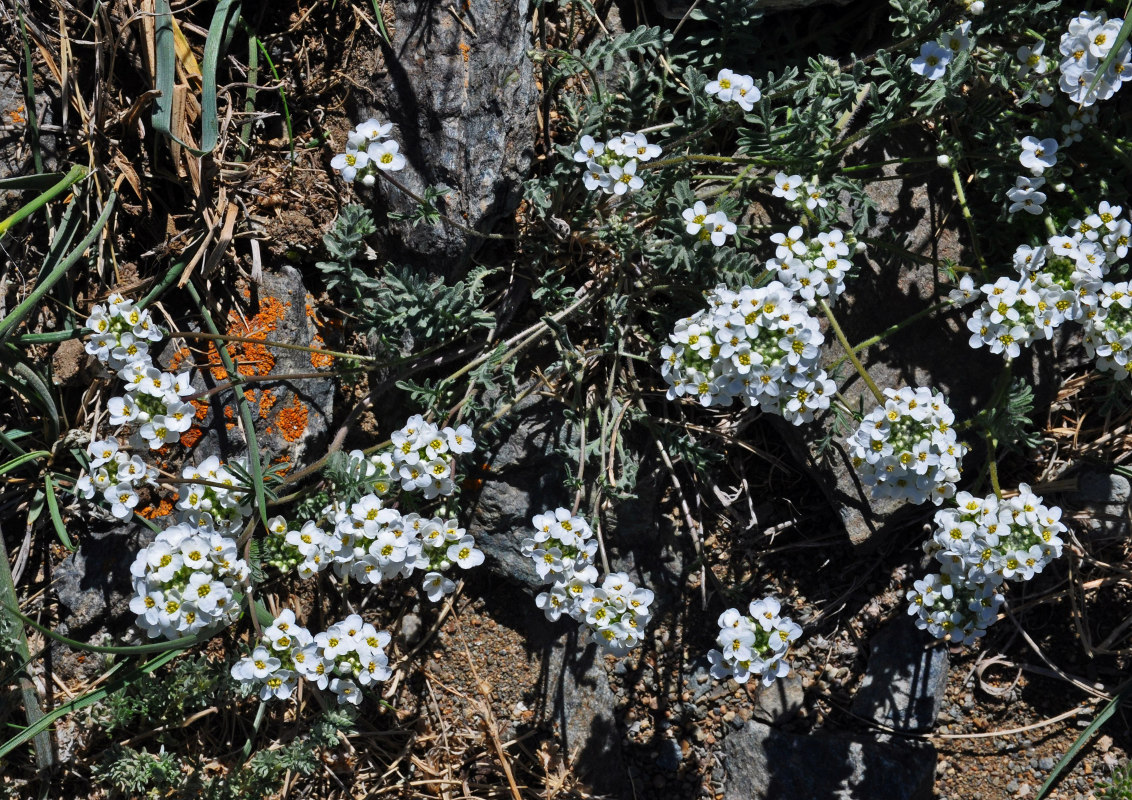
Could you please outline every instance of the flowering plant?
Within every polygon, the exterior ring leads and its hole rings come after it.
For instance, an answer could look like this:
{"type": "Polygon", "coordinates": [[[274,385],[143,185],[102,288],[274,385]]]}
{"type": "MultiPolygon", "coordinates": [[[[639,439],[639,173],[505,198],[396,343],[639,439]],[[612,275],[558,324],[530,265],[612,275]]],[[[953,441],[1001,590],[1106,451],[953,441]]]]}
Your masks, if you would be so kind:
{"type": "Polygon", "coordinates": [[[735,608],[729,608],[717,618],[720,631],[716,641],[719,648],[709,651],[708,658],[711,664],[711,675],[719,681],[731,677],[738,683],[745,683],[753,676],[761,679],[764,686],[769,686],[778,678],[784,677],[790,672],[790,664],[784,660],[791,644],[801,636],[802,628],[787,618],[780,616],[781,604],[773,596],[749,603],[748,614],[744,614],[735,608]]]}
{"type": "Polygon", "coordinates": [[[883,392],[887,402],[867,415],[849,441],[852,463],[875,496],[905,499],[918,504],[930,499],[937,505],[954,495],[966,447],[958,441],[953,425],[954,415],[942,394],[923,387],[916,388],[904,387],[898,390],[887,387],[883,392]]]}
{"type": "Polygon", "coordinates": [[[816,412],[828,407],[835,387],[817,363],[823,336],[816,321],[782,283],[775,281],[762,288],[743,287],[737,293],[721,285],[707,295],[708,308],[678,322],[668,344],[662,348],[662,374],[669,386],[667,398],[694,397],[704,406],[732,404],[735,400],[781,416],[796,424],[812,420],[816,412]]]}

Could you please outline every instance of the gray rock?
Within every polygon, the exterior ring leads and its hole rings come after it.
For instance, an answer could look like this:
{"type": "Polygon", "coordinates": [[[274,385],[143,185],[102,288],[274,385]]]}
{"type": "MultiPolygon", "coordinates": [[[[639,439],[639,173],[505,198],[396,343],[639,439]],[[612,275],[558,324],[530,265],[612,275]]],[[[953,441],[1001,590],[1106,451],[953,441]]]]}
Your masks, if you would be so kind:
{"type": "Polygon", "coordinates": [[[1077,499],[1088,503],[1106,505],[1112,504],[1117,505],[1127,504],[1132,488],[1127,478],[1121,475],[1088,471],[1084,471],[1078,476],[1077,491],[1077,499]]]}
{"type": "MultiPolygon", "coordinates": [[[[334,378],[286,378],[288,374],[308,373],[330,369],[321,358],[305,351],[266,347],[253,343],[233,343],[228,350],[244,376],[279,375],[278,380],[248,384],[246,390],[254,417],[257,448],[273,463],[286,459],[293,465],[302,465],[321,456],[326,446],[335,390],[334,378]]],[[[316,329],[308,313],[310,297],[297,270],[284,264],[276,271],[264,271],[261,282],[246,288],[245,297],[248,304],[241,313],[231,312],[227,320],[215,319],[222,332],[232,335],[249,336],[263,335],[267,340],[309,347],[317,346],[316,329]]],[[[198,462],[211,455],[219,455],[223,461],[247,453],[246,441],[239,424],[239,410],[232,391],[224,391],[208,398],[208,414],[199,422],[202,436],[182,437],[182,442],[189,445],[192,460],[198,462]]],[[[198,361],[193,386],[203,391],[216,387],[227,379],[221,370],[214,374],[209,363],[198,361]]],[[[174,351],[168,347],[161,360],[171,369],[190,365],[188,349],[174,351]]]]}
{"type": "MultiPolygon", "coordinates": [[[[22,63],[5,55],[0,57],[0,116],[4,123],[0,132],[0,179],[35,173],[32,144],[28,139],[28,129],[25,123],[28,119],[24,90],[22,63]]],[[[56,92],[58,87],[52,82],[44,82],[36,85],[36,118],[40,127],[56,125],[55,115],[57,106],[56,92]]],[[[58,167],[56,152],[56,135],[40,130],[39,147],[45,170],[54,172],[58,167]]],[[[14,194],[0,198],[0,208],[4,208],[19,195],[14,194]]]]}
{"type": "Polygon", "coordinates": [[[580,780],[596,793],[618,796],[623,787],[625,772],[620,736],[614,714],[616,696],[611,688],[600,650],[595,643],[579,644],[577,625],[571,621],[552,627],[537,609],[528,613],[528,640],[532,649],[541,654],[540,693],[545,700],[540,710],[543,723],[548,723],[562,745],[562,752],[571,754],[571,763],[580,780]]]}
{"type": "Polygon", "coordinates": [[[533,516],[554,507],[571,505],[572,497],[564,486],[565,474],[562,457],[556,454],[572,437],[559,404],[542,398],[532,397],[517,405],[512,412],[513,426],[497,445],[487,447],[483,455],[489,470],[475,503],[467,529],[487,556],[488,567],[499,575],[522,583],[533,589],[543,585],[530,560],[521,553],[521,541],[534,533],[531,523],[533,516]]]}
{"type": "Polygon", "coordinates": [[[852,702],[851,709],[854,714],[886,726],[909,732],[926,732],[935,725],[946,691],[948,672],[948,656],[946,647],[935,643],[913,624],[910,617],[902,614],[877,633],[872,639],[866,674],[852,702]]]}
{"type": "Polygon", "coordinates": [[[420,639],[423,633],[421,617],[414,613],[406,613],[401,620],[401,630],[402,638],[407,646],[414,646],[420,639]]]}
{"type": "Polygon", "coordinates": [[[1125,537],[1129,529],[1129,499],[1132,489],[1128,479],[1118,474],[1094,471],[1086,469],[1076,476],[1076,491],[1068,495],[1066,505],[1073,509],[1085,511],[1084,520],[1085,529],[1092,537],[1125,537]]]}
{"type": "MultiPolygon", "coordinates": [[[[439,202],[443,213],[476,230],[485,231],[519,205],[522,184],[532,160],[538,97],[531,60],[527,54],[532,38],[527,0],[469,0],[453,5],[412,0],[395,4],[393,47],[383,46],[385,72],[374,80],[374,102],[362,111],[394,122],[394,134],[409,164],[395,178],[420,196],[427,186],[446,186],[451,192],[439,202]]],[[[411,255],[429,259],[429,267],[449,274],[461,270],[484,241],[444,222],[416,227],[405,221],[389,224],[400,242],[393,243],[411,255]]],[[[385,181],[378,181],[376,191],[390,210],[404,213],[414,210],[416,203],[385,181]]]]}
{"type": "Polygon", "coordinates": [[[138,551],[153,541],[154,533],[141,524],[129,524],[100,530],[93,524],[78,540],[77,549],[64,558],[54,572],[53,585],[62,613],[56,628],[58,632],[72,638],[89,639],[97,632],[111,630],[117,635],[134,623],[134,615],[129,610],[129,602],[133,595],[130,567],[138,551]]]}
{"type": "Polygon", "coordinates": [[[758,686],[753,716],[757,719],[772,725],[779,725],[795,717],[804,705],[804,691],[801,677],[795,672],[782,679],[777,680],[769,686],[758,686]]]}
{"type": "Polygon", "coordinates": [[[745,727],[725,737],[720,756],[723,769],[723,799],[728,800],[871,800],[931,800],[936,756],[934,748],[904,744],[897,746],[854,737],[826,736],[815,734],[798,736],[782,732],[752,720],[745,727]]]}

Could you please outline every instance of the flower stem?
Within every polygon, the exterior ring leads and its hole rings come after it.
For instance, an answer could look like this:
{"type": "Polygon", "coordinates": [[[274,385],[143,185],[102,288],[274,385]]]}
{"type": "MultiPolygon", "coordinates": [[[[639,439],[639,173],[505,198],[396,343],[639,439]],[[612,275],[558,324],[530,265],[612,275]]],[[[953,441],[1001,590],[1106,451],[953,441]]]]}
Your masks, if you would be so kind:
{"type": "Polygon", "coordinates": [[[987,458],[988,472],[993,492],[997,498],[1002,499],[1002,491],[1000,486],[995,453],[997,442],[996,438],[988,431],[986,435],[987,448],[988,448],[987,458]]]}
{"type": "Polygon", "coordinates": [[[971,238],[971,244],[972,250],[978,263],[984,279],[988,276],[988,269],[979,245],[973,217],[968,204],[962,180],[956,167],[952,167],[952,176],[962,214],[967,225],[971,238]]]}
{"type": "MultiPolygon", "coordinates": [[[[883,331],[863,341],[852,347],[854,353],[858,352],[876,344],[914,323],[938,310],[952,306],[952,302],[947,299],[926,308],[922,309],[901,322],[894,324],[883,331]]],[[[843,357],[831,365],[831,369],[835,368],[845,361],[847,357],[843,357]]]]}
{"type": "Polygon", "coordinates": [[[824,299],[819,298],[818,303],[821,310],[828,320],[835,336],[845,351],[847,357],[879,403],[882,407],[886,403],[886,398],[856,355],[852,346],[845,335],[829,306],[824,299]]]}

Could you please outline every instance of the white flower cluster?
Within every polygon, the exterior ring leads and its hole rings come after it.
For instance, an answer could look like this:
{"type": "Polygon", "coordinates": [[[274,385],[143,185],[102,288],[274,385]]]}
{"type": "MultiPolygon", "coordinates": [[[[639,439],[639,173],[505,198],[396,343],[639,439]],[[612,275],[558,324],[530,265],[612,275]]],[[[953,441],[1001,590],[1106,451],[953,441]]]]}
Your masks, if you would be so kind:
{"type": "MultiPolygon", "coordinates": [[[[972,334],[968,342],[973,349],[986,346],[994,353],[1001,353],[1012,358],[1019,355],[1021,347],[1052,337],[1054,330],[1066,321],[1082,319],[1086,328],[1086,340],[1099,346],[1106,343],[1103,333],[1107,311],[1103,297],[1106,288],[1115,286],[1104,280],[1112,265],[1127,255],[1132,234],[1132,222],[1120,218],[1122,208],[1102,201],[1095,212],[1082,219],[1070,220],[1068,234],[1050,236],[1044,245],[1037,247],[1023,245],[1016,249],[1013,262],[1020,275],[1018,279],[1004,277],[976,289],[970,276],[963,279],[951,298],[959,303],[983,299],[967,323],[972,334]]],[[[1122,302],[1121,289],[1115,288],[1115,302],[1122,302]]],[[[1120,309],[1114,312],[1114,320],[1120,320],[1120,309]]]]}
{"type": "Polygon", "coordinates": [[[157,470],[148,465],[137,455],[120,449],[117,439],[110,438],[103,440],[92,440],[87,447],[90,472],[81,474],[74,488],[75,494],[90,501],[99,492],[110,505],[112,515],[118,519],[126,519],[131,515],[139,500],[136,489],[143,484],[156,486],[157,470]]]}
{"type": "Polygon", "coordinates": [[[379,171],[401,171],[406,166],[406,157],[399,152],[399,145],[397,141],[387,138],[392,128],[392,123],[382,123],[372,118],[353,129],[348,136],[345,152],[336,155],[331,161],[331,167],[340,173],[345,182],[358,181],[369,188],[375,184],[379,171]]]}
{"type": "MultiPolygon", "coordinates": [[[[222,463],[217,456],[210,456],[198,465],[187,465],[182,470],[182,479],[192,482],[185,485],[176,507],[181,512],[182,518],[199,527],[214,527],[217,531],[228,532],[239,527],[245,517],[251,513],[251,493],[235,473],[222,463]]],[[[232,467],[245,472],[245,459],[237,458],[229,462],[232,467]]]]}
{"type": "Polygon", "coordinates": [[[95,304],[85,325],[92,333],[85,345],[86,352],[96,357],[111,369],[117,371],[129,363],[141,359],[148,361],[148,350],[150,343],[160,342],[164,334],[152,320],[148,310],[137,308],[134,302],[119,293],[110,294],[107,305],[95,304]]]}
{"type": "Polygon", "coordinates": [[[1060,37],[1059,51],[1061,55],[1059,87],[1077,105],[1090,106],[1099,100],[1107,100],[1127,81],[1132,80],[1132,44],[1124,42],[1108,70],[1098,76],[1098,70],[1116,42],[1123,20],[1119,18],[1109,19],[1104,11],[1090,12],[1085,11],[1070,21],[1067,32],[1060,37]]]}
{"type": "Polygon", "coordinates": [[[795,226],[785,233],[780,232],[771,235],[771,241],[776,244],[775,258],[767,260],[766,266],[768,270],[777,270],[777,278],[793,293],[811,305],[815,303],[817,297],[827,298],[832,301],[845,290],[844,279],[852,265],[848,258],[850,250],[841,230],[834,228],[818,234],[816,238],[807,240],[801,226],[795,226]]]}
{"type": "Polygon", "coordinates": [[[714,649],[708,652],[711,675],[719,681],[731,677],[738,683],[745,683],[752,675],[761,678],[763,685],[768,686],[778,678],[787,676],[791,667],[784,659],[790,646],[802,633],[801,627],[787,618],[780,616],[781,604],[773,596],[750,602],[747,616],[732,607],[721,614],[718,620],[720,632],[717,638],[718,650],[714,649]]]}
{"type": "Polygon", "coordinates": [[[722,210],[708,213],[706,205],[703,201],[696,201],[692,207],[683,210],[682,215],[686,225],[686,232],[691,235],[696,235],[700,241],[709,241],[717,247],[725,244],[727,236],[733,236],[737,230],[736,224],[730,221],[722,210]]]}
{"type": "Polygon", "coordinates": [[[1130,356],[1132,349],[1132,283],[1125,281],[1114,283],[1105,281],[1098,292],[1099,305],[1084,320],[1085,335],[1084,342],[1088,356],[1095,359],[1099,370],[1113,372],[1116,380],[1126,380],[1132,371],[1130,356]]]}
{"type": "Polygon", "coordinates": [[[748,75],[737,74],[728,69],[721,69],[716,79],[706,84],[704,90],[709,96],[713,96],[721,102],[733,102],[737,104],[746,112],[752,111],[755,103],[761,99],[761,92],[754,84],[753,78],[748,75]]]}
{"type": "Polygon", "coordinates": [[[406,491],[421,491],[426,499],[451,495],[455,490],[450,459],[454,456],[474,451],[476,445],[469,426],[463,425],[456,429],[449,427],[440,428],[424,420],[421,415],[415,415],[406,422],[404,427],[391,435],[392,447],[389,452],[391,463],[382,456],[372,463],[378,465],[377,474],[380,479],[383,470],[400,481],[402,489],[406,491]]]}
{"type": "Polygon", "coordinates": [[[159,533],[153,543],[140,551],[131,566],[135,595],[130,604],[131,611],[137,615],[137,624],[151,638],[176,639],[230,623],[239,617],[240,607],[234,596],[238,584],[248,579],[248,566],[237,555],[236,542],[208,526],[198,527],[181,522],[159,533]]]}
{"type": "Polygon", "coordinates": [[[864,484],[872,488],[874,496],[906,499],[917,505],[931,499],[936,506],[956,493],[955,482],[959,479],[962,459],[968,449],[957,440],[953,426],[954,415],[942,394],[923,387],[916,388],[904,387],[900,389],[885,388],[883,393],[887,399],[883,407],[878,407],[863,419],[859,428],[848,441],[851,459],[864,484]]]}
{"type": "Polygon", "coordinates": [[[603,144],[586,135],[581,138],[578,151],[573,154],[574,160],[585,165],[584,184],[589,191],[600,190],[607,194],[623,195],[644,187],[643,179],[636,174],[640,163],[650,161],[662,153],[659,145],[649,143],[646,137],[640,133],[625,132],[603,144]]]}
{"type": "Polygon", "coordinates": [[[194,394],[189,370],[174,375],[163,371],[153,364],[149,352],[149,345],[161,340],[163,334],[152,321],[148,313],[120,294],[112,294],[107,306],[95,305],[85,325],[92,333],[86,344],[86,350],[112,369],[127,386],[125,396],[111,398],[108,403],[110,424],[136,426],[133,444],[139,447],[144,443],[151,449],[158,449],[179,439],[180,435],[192,427],[195,410],[191,404],[184,402],[184,397],[194,394]]]}
{"type": "Polygon", "coordinates": [[[815,183],[806,184],[800,175],[788,175],[782,172],[777,172],[775,178],[775,185],[771,192],[773,196],[782,198],[792,203],[796,202],[811,211],[817,208],[825,208],[829,204],[820,187],[815,183]]]}
{"type": "Polygon", "coordinates": [[[653,591],[635,585],[624,572],[608,573],[597,586],[598,571],[593,561],[598,547],[592,530],[584,519],[562,507],[533,517],[536,535],[523,541],[522,552],[532,559],[541,578],[554,582],[549,590],[538,595],[536,603],[550,621],[556,621],[564,614],[587,625],[591,635],[606,649],[615,655],[623,655],[642,641],[644,630],[651,616],[649,608],[654,598],[653,591]]]}
{"type": "Polygon", "coordinates": [[[953,58],[970,47],[970,39],[969,35],[970,21],[964,21],[953,30],[936,41],[922,43],[918,57],[911,62],[912,71],[930,80],[939,80],[946,72],[946,68],[953,58]]]}
{"type": "Polygon", "coordinates": [[[925,545],[925,551],[939,562],[941,571],[916,582],[906,596],[910,602],[909,613],[917,616],[916,624],[938,638],[949,638],[957,644],[967,644],[982,635],[995,618],[1003,599],[1000,589],[1005,581],[1027,581],[1039,573],[1054,559],[1061,555],[1066,528],[1060,520],[1061,508],[1044,506],[1042,498],[1034,494],[1026,484],[1020,484],[1018,496],[1001,500],[992,495],[981,499],[962,491],[956,497],[957,507],[936,512],[933,536],[925,545]]]}
{"type": "Polygon", "coordinates": [[[260,686],[259,695],[262,700],[291,698],[297,688],[300,676],[321,689],[335,692],[339,704],[361,704],[362,689],[388,679],[392,674],[385,649],[392,639],[387,632],[379,631],[356,613],[329,627],[327,631],[312,636],[308,630],[296,622],[294,612],[288,609],[283,611],[271,626],[263,631],[263,635],[249,656],[245,656],[231,668],[231,677],[243,684],[260,686]]]}
{"type": "Polygon", "coordinates": [[[292,530],[282,516],[269,520],[269,529],[275,538],[273,548],[277,555],[271,562],[281,568],[295,567],[300,577],[309,578],[330,567],[337,576],[375,585],[398,576],[407,578],[419,570],[425,571],[424,587],[432,602],[452,592],[456,585],[443,574],[455,564],[467,570],[484,562],[484,553],[475,546],[474,540],[454,519],[424,518],[415,513],[402,514],[396,509],[385,506],[376,494],[366,494],[350,505],[334,501],[324,508],[318,520],[309,520],[292,530]]]}
{"type": "Polygon", "coordinates": [[[670,400],[685,396],[696,398],[703,406],[727,406],[737,398],[746,406],[758,406],[765,412],[781,415],[795,425],[812,420],[815,413],[828,407],[836,387],[817,363],[823,338],[818,322],[781,282],[775,281],[762,288],[743,287],[737,293],[721,285],[707,295],[708,308],[677,322],[669,344],[662,347],[662,375],[670,386],[667,395],[670,400]]]}

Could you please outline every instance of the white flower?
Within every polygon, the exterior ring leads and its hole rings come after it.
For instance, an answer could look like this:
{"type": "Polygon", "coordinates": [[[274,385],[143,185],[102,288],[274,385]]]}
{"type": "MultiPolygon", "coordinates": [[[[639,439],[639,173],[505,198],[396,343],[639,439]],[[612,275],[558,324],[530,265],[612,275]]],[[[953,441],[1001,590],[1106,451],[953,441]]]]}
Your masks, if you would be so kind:
{"type": "Polygon", "coordinates": [[[1033,175],[1041,175],[1044,170],[1055,165],[1057,161],[1056,154],[1058,147],[1057,140],[1050,138],[1039,140],[1033,136],[1027,136],[1021,140],[1022,152],[1019,159],[1023,167],[1031,170],[1033,175]]]}
{"type": "Polygon", "coordinates": [[[595,161],[605,151],[605,145],[594,140],[592,136],[588,135],[584,135],[579,142],[579,150],[575,152],[573,156],[574,160],[580,163],[587,163],[591,161],[595,161]]]}
{"type": "Polygon", "coordinates": [[[708,235],[712,244],[717,247],[722,246],[725,242],[727,236],[735,234],[737,229],[736,224],[728,220],[725,214],[721,211],[717,211],[704,219],[704,230],[708,235]]]}
{"type": "Polygon", "coordinates": [[[816,208],[827,208],[828,202],[823,196],[820,188],[815,184],[809,184],[804,187],[804,193],[806,198],[805,202],[807,209],[813,210],[816,208]]]}
{"type": "Polygon", "coordinates": [[[132,510],[137,504],[139,499],[132,485],[126,482],[122,482],[105,489],[103,497],[111,504],[111,514],[118,519],[125,519],[131,516],[132,510]]]}
{"type": "Polygon", "coordinates": [[[392,123],[382,123],[374,117],[356,126],[356,135],[364,138],[367,142],[382,139],[388,136],[392,129],[392,123]]]}
{"type": "Polygon", "coordinates": [[[959,53],[968,49],[970,45],[969,31],[970,27],[970,21],[965,21],[960,24],[949,34],[941,38],[940,43],[951,51],[953,55],[958,55],[959,53]]]}
{"type": "Polygon", "coordinates": [[[376,168],[383,171],[398,171],[403,169],[407,163],[405,157],[399,153],[399,144],[394,140],[387,140],[371,143],[367,148],[366,154],[376,168]]]}
{"type": "Polygon", "coordinates": [[[705,222],[709,216],[706,205],[703,201],[696,201],[693,207],[684,209],[682,215],[686,223],[686,233],[693,235],[697,235],[704,226],[705,222]]]}
{"type": "Polygon", "coordinates": [[[952,57],[951,49],[933,41],[934,42],[926,42],[921,45],[919,56],[912,61],[911,66],[912,71],[932,81],[942,78],[952,57]]]}
{"type": "Polygon", "coordinates": [[[460,568],[469,569],[482,564],[485,558],[484,553],[475,547],[474,539],[470,536],[465,536],[459,541],[450,545],[447,549],[447,555],[450,560],[459,564],[460,568]]]}
{"type": "Polygon", "coordinates": [[[358,150],[336,155],[331,161],[331,167],[340,173],[345,182],[353,182],[358,172],[365,169],[369,161],[368,153],[358,150]]]}
{"type": "Polygon", "coordinates": [[[624,195],[629,191],[635,191],[643,187],[643,180],[636,175],[637,161],[630,159],[623,167],[615,164],[609,167],[609,176],[612,183],[612,190],[615,195],[624,195]]]}
{"type": "Polygon", "coordinates": [[[799,190],[803,188],[803,182],[800,175],[794,175],[788,176],[784,173],[780,172],[775,175],[775,187],[772,191],[772,194],[777,197],[781,197],[789,201],[794,201],[798,196],[799,190]]]}
{"type": "Polygon", "coordinates": [[[603,166],[592,160],[586,163],[586,171],[583,175],[583,183],[588,190],[594,191],[599,189],[603,191],[611,191],[612,179],[603,166]]]}
{"type": "Polygon", "coordinates": [[[456,588],[456,584],[441,573],[434,571],[429,571],[425,576],[423,583],[423,588],[431,602],[437,602],[443,597],[453,592],[456,588]]]}
{"type": "Polygon", "coordinates": [[[1007,197],[1012,202],[1008,212],[1012,214],[1022,210],[1033,215],[1040,215],[1043,211],[1043,205],[1047,198],[1046,194],[1033,188],[1021,188],[1015,187],[1007,191],[1007,197]]]}

